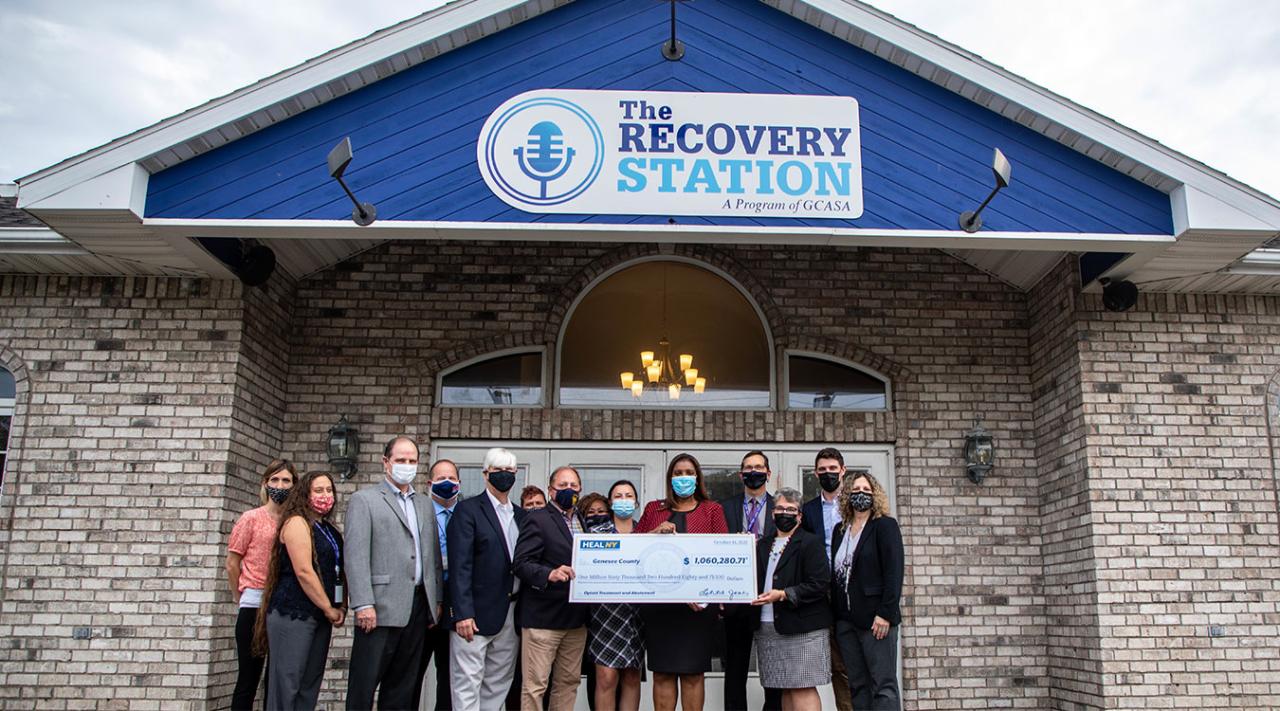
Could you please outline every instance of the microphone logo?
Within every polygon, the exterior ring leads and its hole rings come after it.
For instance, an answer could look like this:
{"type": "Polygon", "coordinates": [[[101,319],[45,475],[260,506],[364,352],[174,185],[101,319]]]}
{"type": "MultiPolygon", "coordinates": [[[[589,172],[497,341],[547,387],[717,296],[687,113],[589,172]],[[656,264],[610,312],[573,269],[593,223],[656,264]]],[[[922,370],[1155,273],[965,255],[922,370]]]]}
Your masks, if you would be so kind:
{"type": "Polygon", "coordinates": [[[591,113],[581,106],[545,91],[517,95],[497,108],[482,127],[477,145],[477,162],[482,177],[494,194],[509,205],[530,212],[584,212],[585,208],[549,210],[554,206],[573,205],[575,200],[588,191],[601,175],[605,158],[605,141],[600,126],[591,113]]]}
{"type": "Polygon", "coordinates": [[[525,175],[539,184],[541,200],[547,198],[549,183],[561,177],[569,170],[576,152],[572,147],[565,148],[564,134],[556,123],[544,120],[531,127],[528,133],[526,144],[515,148],[514,152],[520,169],[525,175]]]}

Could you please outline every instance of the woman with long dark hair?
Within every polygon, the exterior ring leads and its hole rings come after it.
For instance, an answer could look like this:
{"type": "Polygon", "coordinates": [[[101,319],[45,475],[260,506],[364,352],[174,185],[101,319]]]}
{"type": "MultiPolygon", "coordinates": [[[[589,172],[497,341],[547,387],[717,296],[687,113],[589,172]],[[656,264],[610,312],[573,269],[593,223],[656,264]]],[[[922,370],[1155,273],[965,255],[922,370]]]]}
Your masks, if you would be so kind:
{"type": "Polygon", "coordinates": [[[327,520],[334,507],[335,495],[332,476],[326,472],[310,472],[302,477],[286,499],[283,507],[277,545],[273,549],[264,599],[255,627],[254,650],[265,655],[269,648],[267,709],[271,711],[309,711],[316,706],[333,628],[343,625],[346,612],[342,566],[342,538],[338,529],[327,520]]]}
{"type": "Polygon", "coordinates": [[[896,671],[898,627],[901,623],[900,600],[904,575],[904,546],[897,521],[889,515],[889,503],[885,490],[870,473],[853,472],[845,475],[838,502],[842,521],[832,532],[832,601],[835,618],[836,640],[847,671],[854,708],[878,711],[898,711],[901,707],[896,671]]]}
{"type": "Polygon", "coordinates": [[[263,471],[259,495],[262,505],[243,513],[234,526],[230,536],[225,566],[232,591],[236,597],[239,610],[235,628],[238,674],[231,701],[231,711],[251,711],[266,659],[252,652],[253,633],[268,575],[269,565],[278,531],[282,506],[296,479],[296,469],[288,459],[275,459],[263,471]]]}
{"type": "MultiPolygon", "coordinates": [[[[716,608],[696,603],[682,604],[648,604],[640,606],[649,670],[654,673],[653,698],[655,711],[674,711],[678,699],[683,711],[699,711],[703,706],[705,694],[704,675],[710,668],[716,629],[716,608]]],[[[635,528],[636,533],[688,534],[727,534],[727,525],[722,507],[706,494],[701,466],[692,454],[682,453],[671,460],[666,473],[666,495],[664,499],[649,502],[635,528]]]]}

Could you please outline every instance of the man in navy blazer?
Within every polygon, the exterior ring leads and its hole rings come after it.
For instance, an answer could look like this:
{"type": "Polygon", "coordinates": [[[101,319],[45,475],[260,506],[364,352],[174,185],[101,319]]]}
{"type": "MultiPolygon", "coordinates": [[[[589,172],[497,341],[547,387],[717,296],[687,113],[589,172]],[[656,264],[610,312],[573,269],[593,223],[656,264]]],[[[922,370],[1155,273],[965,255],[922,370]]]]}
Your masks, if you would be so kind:
{"type": "MultiPolygon", "coordinates": [[[[754,450],[745,455],[741,463],[739,475],[743,486],[742,492],[718,502],[724,510],[728,532],[732,534],[747,533],[753,534],[757,540],[777,533],[773,520],[774,497],[766,491],[771,472],[768,457],[762,451],[754,450]]],[[[725,637],[724,680],[724,708],[728,711],[747,711],[747,684],[754,633],[751,622],[758,614],[758,610],[747,604],[723,605],[725,637]]],[[[782,707],[781,690],[766,688],[763,711],[780,711],[782,707]]]]}
{"type": "Polygon", "coordinates": [[[455,621],[450,641],[451,694],[454,709],[461,711],[490,711],[501,707],[511,685],[518,645],[515,629],[515,602],[519,584],[512,571],[515,544],[526,513],[511,503],[508,494],[515,482],[517,471],[517,457],[506,449],[494,448],[485,453],[483,474],[486,488],[481,494],[458,503],[448,527],[446,538],[449,558],[449,617],[455,621]]]}
{"type": "Polygon", "coordinates": [[[575,704],[587,634],[586,626],[589,610],[587,605],[569,603],[569,584],[574,574],[571,566],[574,534],[584,532],[576,507],[582,484],[578,471],[566,466],[552,472],[546,507],[529,512],[517,543],[513,567],[522,584],[519,614],[523,671],[521,701],[522,710],[542,710],[544,694],[549,690],[550,709],[572,709],[575,704]]]}
{"type": "MultiPolygon", "coordinates": [[[[825,543],[827,559],[831,559],[832,551],[831,547],[832,535],[841,518],[839,511],[839,487],[844,478],[846,470],[842,454],[836,448],[828,447],[819,451],[815,458],[814,476],[819,482],[820,494],[804,504],[802,508],[802,528],[820,537],[825,543]]],[[[851,695],[848,689],[848,677],[836,641],[833,630],[831,638],[832,670],[832,681],[837,711],[849,711],[853,708],[851,695]]]]}

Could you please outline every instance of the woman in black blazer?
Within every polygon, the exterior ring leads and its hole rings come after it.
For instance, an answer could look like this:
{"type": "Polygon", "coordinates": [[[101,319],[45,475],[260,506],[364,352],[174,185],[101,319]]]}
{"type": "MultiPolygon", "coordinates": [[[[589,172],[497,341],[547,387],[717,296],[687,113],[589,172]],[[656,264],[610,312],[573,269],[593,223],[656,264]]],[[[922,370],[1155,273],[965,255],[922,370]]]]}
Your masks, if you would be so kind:
{"type": "Polygon", "coordinates": [[[777,531],[758,540],[756,563],[759,595],[752,603],[758,610],[755,638],[762,687],[783,690],[782,707],[788,711],[821,711],[821,702],[816,687],[830,683],[830,647],[828,633],[832,620],[828,598],[830,571],[823,539],[800,528],[802,500],[800,492],[784,487],[774,496],[773,519],[777,531]]]}
{"type": "Polygon", "coordinates": [[[901,617],[899,604],[904,574],[904,549],[898,522],[889,515],[888,498],[880,484],[867,472],[851,472],[844,478],[839,503],[842,521],[834,530],[831,544],[832,596],[837,644],[847,670],[854,708],[878,711],[898,711],[901,707],[896,671],[897,638],[901,617]]]}

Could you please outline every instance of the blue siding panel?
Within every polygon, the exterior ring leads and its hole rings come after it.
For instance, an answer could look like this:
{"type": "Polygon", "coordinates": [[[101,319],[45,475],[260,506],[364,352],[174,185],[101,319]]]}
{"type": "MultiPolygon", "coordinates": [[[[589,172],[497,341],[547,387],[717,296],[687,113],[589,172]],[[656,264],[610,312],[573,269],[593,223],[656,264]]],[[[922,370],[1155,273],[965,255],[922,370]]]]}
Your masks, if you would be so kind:
{"type": "Polygon", "coordinates": [[[754,0],[703,0],[680,7],[680,34],[688,49],[684,61],[667,62],[657,52],[668,31],[668,10],[663,4],[630,0],[578,0],[573,3],[447,54],[151,176],[146,212],[149,217],[248,219],[346,219],[351,205],[325,171],[324,156],[339,139],[350,134],[357,154],[346,179],[361,198],[376,203],[381,219],[622,224],[666,224],[663,216],[537,215],[510,208],[487,189],[475,163],[475,142],[484,120],[498,105],[520,92],[544,88],[815,94],[853,96],[860,105],[865,210],[858,220],[751,218],[677,218],[687,224],[853,227],[887,229],[955,229],[957,213],[975,206],[989,191],[991,148],[999,146],[1014,164],[1013,184],[986,210],[983,227],[990,230],[1067,231],[1110,233],[1172,233],[1168,196],[920,78],[754,0]]]}

